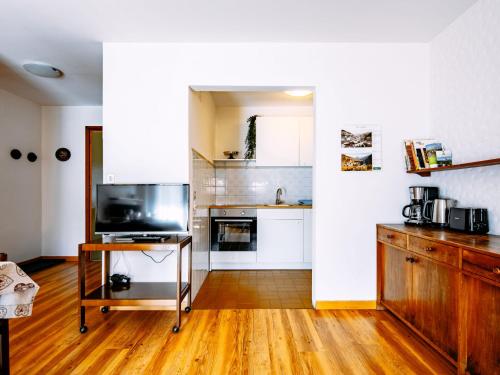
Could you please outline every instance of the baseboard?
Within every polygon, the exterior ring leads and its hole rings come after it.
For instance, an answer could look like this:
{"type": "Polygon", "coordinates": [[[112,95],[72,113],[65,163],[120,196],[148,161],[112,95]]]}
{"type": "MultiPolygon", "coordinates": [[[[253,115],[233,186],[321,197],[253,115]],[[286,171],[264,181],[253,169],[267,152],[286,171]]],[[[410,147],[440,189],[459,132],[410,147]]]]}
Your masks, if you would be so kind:
{"type": "Polygon", "coordinates": [[[312,270],[312,263],[240,263],[218,262],[211,262],[211,270],[312,270]]]}
{"type": "Polygon", "coordinates": [[[371,301],[316,301],[316,310],[345,310],[349,309],[354,310],[376,310],[376,301],[375,300],[371,301]]]}
{"type": "Polygon", "coordinates": [[[23,261],[19,262],[16,263],[19,265],[23,265],[31,263],[36,261],[40,259],[42,259],[42,257],[40,256],[38,257],[37,257],[23,261]]]}
{"type": "Polygon", "coordinates": [[[63,259],[68,262],[78,262],[78,256],[42,256],[41,259],[63,259]]]}

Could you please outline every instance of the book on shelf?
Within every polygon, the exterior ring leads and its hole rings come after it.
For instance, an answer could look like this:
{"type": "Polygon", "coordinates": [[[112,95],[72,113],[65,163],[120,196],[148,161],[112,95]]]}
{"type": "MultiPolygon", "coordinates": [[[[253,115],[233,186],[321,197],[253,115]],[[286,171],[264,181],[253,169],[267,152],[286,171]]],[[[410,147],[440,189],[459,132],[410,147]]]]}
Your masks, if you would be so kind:
{"type": "Polygon", "coordinates": [[[405,157],[407,170],[415,170],[417,169],[416,158],[413,147],[413,144],[411,140],[405,140],[404,143],[406,153],[405,157]]]}
{"type": "Polygon", "coordinates": [[[434,168],[445,165],[451,165],[451,152],[445,149],[441,142],[434,139],[417,139],[413,140],[404,140],[405,150],[405,161],[407,170],[416,170],[434,168]]]}

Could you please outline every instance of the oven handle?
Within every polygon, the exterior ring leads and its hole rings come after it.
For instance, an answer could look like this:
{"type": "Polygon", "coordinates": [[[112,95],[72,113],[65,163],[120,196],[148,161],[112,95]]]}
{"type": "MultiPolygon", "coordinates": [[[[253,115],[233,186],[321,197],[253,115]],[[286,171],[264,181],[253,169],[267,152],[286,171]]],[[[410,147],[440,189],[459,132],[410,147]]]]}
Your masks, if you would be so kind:
{"type": "Polygon", "coordinates": [[[251,219],[214,219],[215,222],[233,222],[250,223],[254,221],[251,219]]]}

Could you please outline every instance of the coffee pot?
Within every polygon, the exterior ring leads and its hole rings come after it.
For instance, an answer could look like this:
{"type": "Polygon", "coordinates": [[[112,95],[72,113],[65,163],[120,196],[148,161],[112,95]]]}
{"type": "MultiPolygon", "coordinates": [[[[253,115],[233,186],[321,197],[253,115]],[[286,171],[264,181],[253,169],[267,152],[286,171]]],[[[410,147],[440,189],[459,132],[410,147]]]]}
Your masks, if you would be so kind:
{"type": "Polygon", "coordinates": [[[449,218],[450,208],[456,207],[457,201],[453,199],[440,198],[442,199],[435,199],[431,201],[427,201],[424,203],[423,210],[422,214],[424,219],[430,221],[432,225],[443,227],[447,227],[449,224],[449,218]],[[431,214],[426,214],[429,212],[431,214]]]}
{"type": "Polygon", "coordinates": [[[423,225],[429,223],[431,219],[425,219],[431,215],[430,214],[426,215],[424,214],[425,209],[430,209],[430,206],[425,206],[425,202],[431,201],[439,197],[439,191],[438,187],[416,186],[409,187],[411,203],[403,207],[402,211],[402,215],[409,219],[404,222],[407,224],[423,225]]]}

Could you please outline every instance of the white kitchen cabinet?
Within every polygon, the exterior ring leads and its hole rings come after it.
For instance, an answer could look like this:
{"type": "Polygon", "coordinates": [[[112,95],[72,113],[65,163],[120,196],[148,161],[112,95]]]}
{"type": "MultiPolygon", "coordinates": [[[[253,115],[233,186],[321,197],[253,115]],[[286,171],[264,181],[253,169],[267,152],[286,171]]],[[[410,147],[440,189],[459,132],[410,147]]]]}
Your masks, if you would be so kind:
{"type": "Polygon", "coordinates": [[[258,117],[256,123],[256,166],[295,166],[299,165],[299,124],[296,117],[290,117],[278,116],[276,117],[268,116],[258,117]]]}
{"type": "Polygon", "coordinates": [[[312,166],[313,162],[313,147],[314,119],[310,116],[266,116],[257,118],[256,139],[256,166],[312,166]]]}
{"type": "Polygon", "coordinates": [[[312,263],[312,209],[303,209],[303,228],[304,226],[303,239],[304,240],[303,247],[304,257],[303,261],[306,263],[312,263]]]}
{"type": "Polygon", "coordinates": [[[290,263],[303,262],[303,210],[272,209],[257,210],[258,219],[257,220],[257,263],[290,263]]]}
{"type": "Polygon", "coordinates": [[[313,117],[300,117],[298,121],[299,121],[299,160],[300,166],[312,166],[314,157],[314,121],[313,117]]]}

